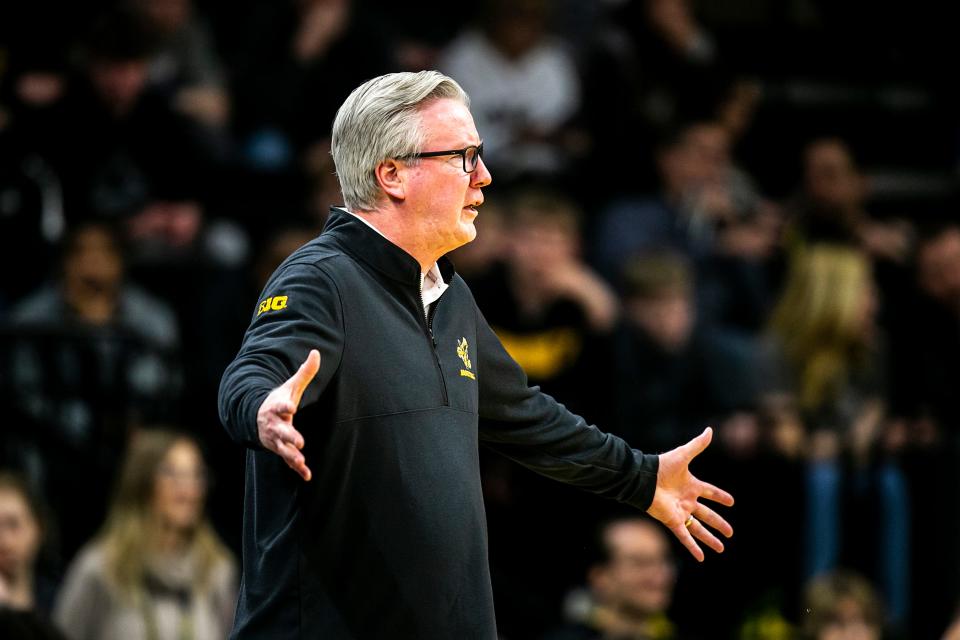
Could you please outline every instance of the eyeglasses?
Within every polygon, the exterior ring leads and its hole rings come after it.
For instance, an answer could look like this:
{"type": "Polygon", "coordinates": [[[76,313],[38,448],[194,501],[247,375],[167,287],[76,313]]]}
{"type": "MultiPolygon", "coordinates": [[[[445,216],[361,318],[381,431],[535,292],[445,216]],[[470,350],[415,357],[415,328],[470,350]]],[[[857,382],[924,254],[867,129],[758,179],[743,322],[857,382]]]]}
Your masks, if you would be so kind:
{"type": "Polygon", "coordinates": [[[435,151],[417,153],[404,156],[398,159],[413,158],[426,158],[458,155],[462,157],[463,169],[465,173],[472,173],[476,170],[480,160],[483,155],[483,142],[481,141],[479,145],[474,145],[455,150],[435,151]]]}

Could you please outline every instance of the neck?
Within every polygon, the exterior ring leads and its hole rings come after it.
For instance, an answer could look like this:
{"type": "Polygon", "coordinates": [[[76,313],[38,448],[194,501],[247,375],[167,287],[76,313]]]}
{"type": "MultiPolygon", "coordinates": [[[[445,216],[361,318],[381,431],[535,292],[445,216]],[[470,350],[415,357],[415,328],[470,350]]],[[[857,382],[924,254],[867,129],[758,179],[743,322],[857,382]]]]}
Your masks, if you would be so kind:
{"type": "Polygon", "coordinates": [[[185,532],[175,527],[166,524],[162,524],[158,526],[154,543],[157,550],[163,553],[177,551],[183,549],[187,543],[187,536],[185,532]]]}
{"type": "Polygon", "coordinates": [[[420,266],[421,274],[426,274],[443,254],[428,245],[426,240],[430,235],[420,233],[405,220],[402,214],[394,209],[385,209],[376,211],[354,211],[353,213],[374,227],[391,242],[402,249],[417,261],[420,266]]]}

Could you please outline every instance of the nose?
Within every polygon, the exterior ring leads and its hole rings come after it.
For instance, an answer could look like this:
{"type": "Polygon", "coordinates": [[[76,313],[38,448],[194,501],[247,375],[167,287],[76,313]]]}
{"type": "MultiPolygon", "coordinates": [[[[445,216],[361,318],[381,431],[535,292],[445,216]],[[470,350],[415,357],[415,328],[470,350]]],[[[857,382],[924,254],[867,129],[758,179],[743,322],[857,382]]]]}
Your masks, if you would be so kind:
{"type": "Polygon", "coordinates": [[[471,187],[476,188],[482,188],[488,186],[492,181],[492,176],[487,168],[483,159],[479,157],[477,167],[471,175],[471,187]]]}

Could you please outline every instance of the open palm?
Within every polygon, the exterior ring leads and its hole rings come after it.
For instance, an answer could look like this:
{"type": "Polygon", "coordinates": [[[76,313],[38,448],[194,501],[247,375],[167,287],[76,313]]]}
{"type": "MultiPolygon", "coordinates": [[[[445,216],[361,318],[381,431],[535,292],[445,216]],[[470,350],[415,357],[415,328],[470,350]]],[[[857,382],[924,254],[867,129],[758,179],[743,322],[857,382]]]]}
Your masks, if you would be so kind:
{"type": "Polygon", "coordinates": [[[307,482],[311,479],[312,473],[307,466],[301,450],[304,446],[304,438],[294,427],[293,418],[297,411],[304,392],[319,370],[321,357],[315,348],[309,354],[296,373],[283,384],[272,391],[261,404],[257,415],[258,435],[262,445],[279,456],[307,482]]]}
{"type": "Polygon", "coordinates": [[[666,526],[699,562],[704,560],[704,552],[697,543],[698,539],[718,553],[724,550],[724,544],[704,525],[708,525],[729,538],[734,533],[731,525],[711,508],[698,501],[703,498],[731,507],[734,503],[733,496],[713,485],[699,480],[689,470],[689,463],[708,446],[712,438],[712,429],[707,428],[704,432],[686,444],[660,455],[656,489],[653,501],[647,512],[666,526]]]}

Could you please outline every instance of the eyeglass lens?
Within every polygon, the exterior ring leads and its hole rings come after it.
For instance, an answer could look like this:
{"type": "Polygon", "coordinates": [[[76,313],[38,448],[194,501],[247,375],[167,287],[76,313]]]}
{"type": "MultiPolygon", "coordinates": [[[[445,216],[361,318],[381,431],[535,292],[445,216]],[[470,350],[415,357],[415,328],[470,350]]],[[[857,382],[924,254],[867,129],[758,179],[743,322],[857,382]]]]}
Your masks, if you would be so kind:
{"type": "Polygon", "coordinates": [[[464,154],[465,171],[469,173],[473,172],[477,168],[478,162],[482,154],[482,145],[479,147],[469,147],[464,154]]]}

